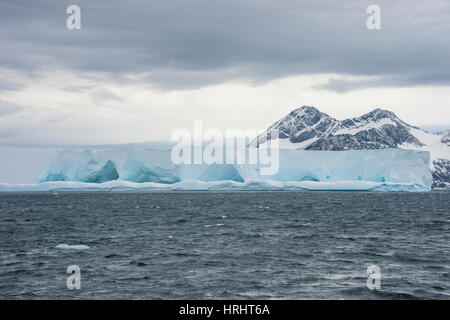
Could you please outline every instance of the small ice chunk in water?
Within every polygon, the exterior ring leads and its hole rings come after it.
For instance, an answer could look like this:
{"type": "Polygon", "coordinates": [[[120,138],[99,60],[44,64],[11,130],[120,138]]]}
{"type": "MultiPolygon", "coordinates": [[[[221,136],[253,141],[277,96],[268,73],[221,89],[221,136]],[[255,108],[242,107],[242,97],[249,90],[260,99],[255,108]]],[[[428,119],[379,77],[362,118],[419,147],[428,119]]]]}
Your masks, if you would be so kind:
{"type": "Polygon", "coordinates": [[[56,249],[71,250],[85,250],[90,248],[89,246],[85,245],[74,245],[62,244],[58,244],[56,247],[56,249]]]}

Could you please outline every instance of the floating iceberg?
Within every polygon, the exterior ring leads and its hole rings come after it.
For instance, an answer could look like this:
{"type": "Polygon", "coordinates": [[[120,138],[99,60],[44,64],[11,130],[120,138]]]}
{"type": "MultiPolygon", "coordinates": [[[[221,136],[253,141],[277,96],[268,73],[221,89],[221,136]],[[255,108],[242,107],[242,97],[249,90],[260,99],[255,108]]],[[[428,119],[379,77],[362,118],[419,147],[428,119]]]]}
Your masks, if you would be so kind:
{"type": "Polygon", "coordinates": [[[85,245],[73,245],[63,244],[59,244],[54,248],[58,249],[67,250],[86,250],[90,248],[89,246],[85,245]]]}
{"type": "Polygon", "coordinates": [[[369,150],[332,151],[279,150],[279,171],[271,175],[262,175],[258,165],[242,164],[172,164],[170,150],[160,150],[143,147],[118,147],[107,149],[71,150],[59,151],[39,178],[39,184],[31,185],[14,185],[0,184],[0,191],[10,191],[107,190],[111,191],[138,190],[347,190],[370,191],[431,191],[432,178],[429,169],[429,153],[422,151],[391,149],[369,150]]]}

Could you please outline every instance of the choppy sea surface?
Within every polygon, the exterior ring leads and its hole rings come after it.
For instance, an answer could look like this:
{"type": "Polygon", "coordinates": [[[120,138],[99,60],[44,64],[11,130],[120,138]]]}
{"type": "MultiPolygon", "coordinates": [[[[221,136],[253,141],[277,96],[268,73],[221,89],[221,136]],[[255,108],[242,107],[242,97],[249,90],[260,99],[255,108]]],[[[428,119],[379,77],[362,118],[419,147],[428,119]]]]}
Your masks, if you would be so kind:
{"type": "Polygon", "coordinates": [[[450,193],[440,192],[416,193],[314,192],[186,192],[122,193],[68,193],[0,193],[0,299],[315,299],[450,299],[450,193]],[[66,282],[70,274],[66,273],[69,265],[79,265],[81,277],[81,289],[68,290],[66,282]],[[367,284],[369,264],[380,267],[380,289],[369,290],[367,284]]]}

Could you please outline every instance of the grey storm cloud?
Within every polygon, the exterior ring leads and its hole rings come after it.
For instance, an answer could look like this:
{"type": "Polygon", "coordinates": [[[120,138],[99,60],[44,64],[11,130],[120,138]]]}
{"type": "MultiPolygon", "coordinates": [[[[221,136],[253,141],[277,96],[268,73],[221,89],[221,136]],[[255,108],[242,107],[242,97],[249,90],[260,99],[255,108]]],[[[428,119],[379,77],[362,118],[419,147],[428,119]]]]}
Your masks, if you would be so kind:
{"type": "Polygon", "coordinates": [[[143,74],[137,79],[165,88],[189,88],[239,79],[261,82],[289,75],[328,73],[378,77],[382,80],[352,83],[333,80],[322,88],[342,92],[367,86],[442,85],[450,84],[450,36],[450,2],[437,0],[430,4],[417,0],[379,1],[351,0],[282,1],[276,0],[137,0],[133,1],[105,0],[90,1],[84,0],[58,1],[0,0],[0,40],[2,44],[0,66],[32,74],[37,71],[61,68],[83,72],[105,72],[118,81],[126,81],[129,74],[143,74]],[[382,30],[367,30],[366,25],[366,7],[375,3],[381,7],[382,30]],[[65,23],[67,18],[66,9],[71,3],[81,6],[81,30],[67,30],[65,23]]]}
{"type": "Polygon", "coordinates": [[[11,114],[16,113],[17,113],[23,110],[23,107],[18,105],[14,104],[1,100],[0,101],[0,117],[11,114]]]}

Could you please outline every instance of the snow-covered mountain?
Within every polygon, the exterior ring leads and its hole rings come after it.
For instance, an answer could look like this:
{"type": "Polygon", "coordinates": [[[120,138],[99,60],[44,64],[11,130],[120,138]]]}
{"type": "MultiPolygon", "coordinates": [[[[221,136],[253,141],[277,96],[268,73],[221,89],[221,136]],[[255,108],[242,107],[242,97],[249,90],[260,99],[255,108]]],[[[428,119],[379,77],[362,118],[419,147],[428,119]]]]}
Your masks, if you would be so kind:
{"type": "Polygon", "coordinates": [[[395,148],[421,150],[430,152],[430,169],[433,176],[433,188],[450,188],[450,131],[434,134],[425,131],[417,127],[408,124],[397,117],[394,113],[387,110],[376,109],[360,117],[339,121],[311,106],[304,106],[294,110],[271,126],[249,145],[264,145],[270,139],[279,139],[280,148],[312,150],[329,150],[333,151],[395,148]],[[279,137],[271,137],[270,133],[272,129],[279,129],[279,137]]]}

